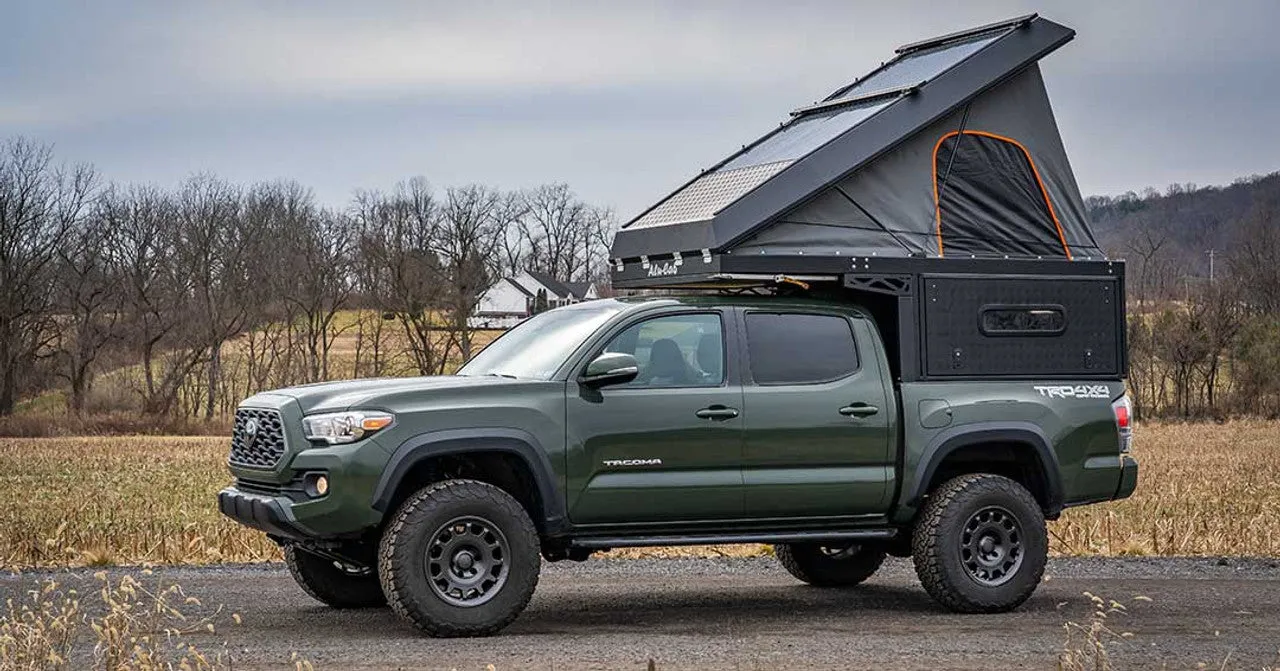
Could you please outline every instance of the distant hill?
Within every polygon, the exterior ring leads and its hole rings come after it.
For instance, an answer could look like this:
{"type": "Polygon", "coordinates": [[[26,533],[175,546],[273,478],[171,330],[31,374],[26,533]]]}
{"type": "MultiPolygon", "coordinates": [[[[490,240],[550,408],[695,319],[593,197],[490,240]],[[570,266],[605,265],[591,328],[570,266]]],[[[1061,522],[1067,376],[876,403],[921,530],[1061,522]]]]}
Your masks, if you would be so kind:
{"type": "Polygon", "coordinates": [[[1216,261],[1225,261],[1243,240],[1242,230],[1251,217],[1256,217],[1260,210],[1275,207],[1280,200],[1280,172],[1238,179],[1228,186],[1197,187],[1193,184],[1173,184],[1161,193],[1150,187],[1140,194],[1131,192],[1118,196],[1091,196],[1085,201],[1097,240],[1110,255],[1137,261],[1157,245],[1160,256],[1181,266],[1186,276],[1201,277],[1208,276],[1209,250],[1215,250],[1216,261]]]}

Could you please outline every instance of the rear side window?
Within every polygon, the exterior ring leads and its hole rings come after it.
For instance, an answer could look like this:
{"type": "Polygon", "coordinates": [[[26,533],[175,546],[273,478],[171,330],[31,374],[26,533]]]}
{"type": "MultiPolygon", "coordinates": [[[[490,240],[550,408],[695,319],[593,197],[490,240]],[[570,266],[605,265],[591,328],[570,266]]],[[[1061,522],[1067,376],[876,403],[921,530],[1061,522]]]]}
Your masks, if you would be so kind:
{"type": "Polygon", "coordinates": [[[1041,306],[984,306],[981,313],[980,327],[982,332],[987,336],[1018,335],[1060,335],[1065,331],[1066,321],[1063,307],[1054,305],[1041,306]]]}
{"type": "Polygon", "coordinates": [[[800,384],[830,381],[843,377],[857,370],[859,362],[851,326],[846,318],[824,315],[751,312],[746,315],[746,324],[749,366],[756,384],[800,384]]]}

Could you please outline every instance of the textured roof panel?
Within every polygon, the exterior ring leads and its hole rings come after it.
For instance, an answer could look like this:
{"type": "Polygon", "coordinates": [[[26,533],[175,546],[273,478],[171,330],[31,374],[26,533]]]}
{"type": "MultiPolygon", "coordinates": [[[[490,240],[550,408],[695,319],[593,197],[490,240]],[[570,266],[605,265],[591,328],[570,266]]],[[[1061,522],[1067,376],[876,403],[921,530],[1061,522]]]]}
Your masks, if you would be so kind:
{"type": "Polygon", "coordinates": [[[629,229],[650,228],[674,224],[708,219],[721,209],[790,165],[793,160],[783,160],[735,169],[721,169],[705,174],[689,184],[638,219],[627,225],[629,229]]]}

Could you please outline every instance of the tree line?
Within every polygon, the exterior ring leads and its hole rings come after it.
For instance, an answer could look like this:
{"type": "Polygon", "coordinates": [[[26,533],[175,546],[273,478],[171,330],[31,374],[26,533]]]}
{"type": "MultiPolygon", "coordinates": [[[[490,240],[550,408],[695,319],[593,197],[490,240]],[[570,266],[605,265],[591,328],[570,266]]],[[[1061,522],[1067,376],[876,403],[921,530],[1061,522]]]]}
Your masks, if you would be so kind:
{"type": "Polygon", "coordinates": [[[477,184],[434,190],[423,177],[407,179],[386,190],[359,190],[344,208],[321,207],[307,188],[288,179],[241,185],[207,174],[193,175],[174,188],[106,182],[90,165],[60,165],[49,146],[18,137],[0,145],[0,416],[12,414],[21,400],[51,389],[64,389],[66,408],[77,415],[90,407],[95,380],[107,370],[128,379],[110,386],[120,398],[108,402],[149,415],[214,416],[228,411],[242,397],[265,388],[330,379],[340,358],[343,376],[441,373],[472,353],[475,335],[467,322],[484,290],[499,277],[528,269],[571,281],[607,279],[606,255],[614,221],[611,211],[583,202],[563,183],[519,191],[505,191],[477,184]],[[336,358],[335,341],[345,334],[355,344],[336,358]]]}
{"type": "MultiPolygon", "coordinates": [[[[111,183],[88,166],[59,164],[48,146],[20,138],[0,144],[0,416],[12,414],[19,404],[56,389],[72,414],[121,408],[145,416],[214,417],[227,413],[241,398],[263,389],[336,378],[448,372],[492,336],[474,331],[467,322],[484,290],[502,276],[533,269],[565,281],[607,281],[606,255],[615,223],[611,211],[582,201],[563,183],[512,192],[475,184],[435,190],[422,178],[407,179],[384,190],[357,191],[344,207],[323,207],[305,187],[288,179],[241,185],[208,174],[191,176],[175,187],[111,183]]],[[[1111,256],[1127,259],[1129,386],[1139,416],[1195,418],[1241,415],[1280,417],[1280,173],[1246,178],[1224,187],[1184,186],[1086,200],[1096,233],[1111,256]]]]}
{"type": "Polygon", "coordinates": [[[1181,418],[1223,418],[1242,415],[1280,418],[1280,173],[1241,179],[1226,187],[1171,186],[1162,193],[1154,190],[1113,198],[1090,198],[1088,202],[1095,228],[1111,255],[1126,259],[1126,277],[1129,306],[1128,340],[1130,360],[1129,389],[1139,416],[1181,418]]]}

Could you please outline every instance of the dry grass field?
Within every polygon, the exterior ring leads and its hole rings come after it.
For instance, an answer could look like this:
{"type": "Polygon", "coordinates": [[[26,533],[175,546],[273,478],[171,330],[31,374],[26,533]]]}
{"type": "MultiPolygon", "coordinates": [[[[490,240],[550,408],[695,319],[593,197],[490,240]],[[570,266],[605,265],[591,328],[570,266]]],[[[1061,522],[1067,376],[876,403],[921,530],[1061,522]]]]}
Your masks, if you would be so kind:
{"type": "MultiPolygon", "coordinates": [[[[277,549],[260,534],[239,527],[216,512],[213,495],[230,480],[223,464],[227,448],[225,438],[105,437],[91,438],[0,439],[0,569],[84,565],[246,562],[278,559],[277,549]]],[[[1148,424],[1138,427],[1135,451],[1143,467],[1138,493],[1127,501],[1071,510],[1050,527],[1054,553],[1077,555],[1280,555],[1280,422],[1241,421],[1224,424],[1148,424]]],[[[764,546],[684,548],[675,551],[629,550],[614,556],[750,554],[766,551],[764,546]]]]}

